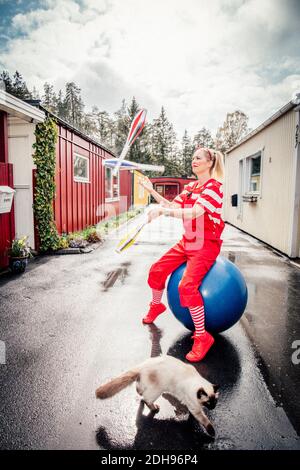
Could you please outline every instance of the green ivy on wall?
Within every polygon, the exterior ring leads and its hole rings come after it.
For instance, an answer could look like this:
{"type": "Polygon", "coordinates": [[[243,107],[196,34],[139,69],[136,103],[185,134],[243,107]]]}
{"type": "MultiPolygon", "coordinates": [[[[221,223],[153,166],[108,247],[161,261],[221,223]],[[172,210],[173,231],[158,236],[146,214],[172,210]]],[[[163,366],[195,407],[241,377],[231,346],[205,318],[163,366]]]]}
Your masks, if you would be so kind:
{"type": "Polygon", "coordinates": [[[36,166],[36,180],[34,200],[34,212],[37,223],[37,227],[40,240],[40,251],[55,250],[59,247],[59,237],[54,220],[53,203],[55,192],[56,144],[58,132],[56,123],[53,118],[47,117],[44,122],[37,124],[35,132],[36,141],[33,145],[35,152],[33,156],[33,160],[36,166]]]}

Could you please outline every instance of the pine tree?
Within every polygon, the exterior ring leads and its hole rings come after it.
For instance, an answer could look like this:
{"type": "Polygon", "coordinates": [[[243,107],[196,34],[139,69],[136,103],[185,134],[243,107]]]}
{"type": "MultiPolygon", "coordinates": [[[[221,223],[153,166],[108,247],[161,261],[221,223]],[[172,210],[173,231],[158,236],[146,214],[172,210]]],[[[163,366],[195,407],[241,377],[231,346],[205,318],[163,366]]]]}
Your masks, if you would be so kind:
{"type": "Polygon", "coordinates": [[[68,82],[66,85],[66,91],[65,95],[64,104],[66,119],[70,124],[80,129],[82,125],[83,121],[84,113],[84,104],[81,97],[81,89],[73,82],[68,82]]]}
{"type": "Polygon", "coordinates": [[[191,139],[188,135],[188,133],[186,129],[185,131],[182,140],[181,156],[182,176],[188,177],[191,176],[192,172],[192,167],[191,167],[193,151],[194,150],[193,145],[191,139]]]}
{"type": "Polygon", "coordinates": [[[28,89],[26,84],[21,74],[17,71],[16,71],[13,76],[14,81],[12,85],[13,89],[12,90],[12,94],[16,97],[24,100],[32,98],[31,94],[28,89]]]}
{"type": "Polygon", "coordinates": [[[97,106],[93,106],[91,111],[88,115],[91,122],[92,134],[94,138],[104,144],[103,139],[103,135],[101,131],[103,131],[103,128],[100,116],[99,115],[100,112],[97,106]]]}
{"type": "Polygon", "coordinates": [[[158,118],[154,120],[152,127],[152,155],[154,163],[165,167],[165,176],[180,176],[180,163],[178,159],[178,151],[176,143],[176,135],[174,131],[173,126],[168,119],[164,107],[162,107],[161,112],[158,118]]]}
{"type": "Polygon", "coordinates": [[[42,105],[49,111],[53,113],[57,113],[57,100],[53,85],[48,84],[47,81],[44,85],[44,94],[42,98],[42,105]]]}
{"type": "Polygon", "coordinates": [[[115,117],[115,129],[114,150],[116,155],[120,155],[121,152],[126,142],[130,126],[130,119],[128,115],[128,111],[127,106],[125,99],[123,99],[122,104],[120,109],[114,113],[115,117]]]}
{"type": "Polygon", "coordinates": [[[96,139],[96,127],[93,114],[91,113],[84,113],[81,120],[80,126],[80,130],[92,138],[96,139]]]}
{"type": "Polygon", "coordinates": [[[88,119],[88,129],[85,129],[89,135],[106,147],[113,150],[115,138],[114,131],[114,122],[110,117],[108,112],[104,111],[100,111],[97,106],[93,106],[91,112],[86,115],[88,119]]]}
{"type": "MultiPolygon", "coordinates": [[[[143,159],[141,153],[141,138],[143,134],[144,129],[143,128],[142,132],[135,141],[131,147],[129,152],[128,153],[127,158],[132,161],[139,162],[143,159]]],[[[140,110],[140,107],[137,102],[135,98],[136,97],[133,97],[130,105],[128,108],[128,112],[129,122],[130,126],[132,122],[135,117],[140,110]]]]}
{"type": "Polygon", "coordinates": [[[60,89],[57,96],[56,101],[56,113],[61,119],[66,120],[65,99],[64,101],[64,99],[62,90],[60,89]]]}
{"type": "Polygon", "coordinates": [[[36,100],[40,100],[40,96],[38,91],[34,85],[31,93],[32,99],[36,100]]]}
{"type": "Polygon", "coordinates": [[[214,144],[214,143],[210,130],[204,127],[202,127],[196,134],[193,139],[193,151],[195,151],[200,145],[200,147],[204,147],[213,148],[214,144]]]}
{"type": "Polygon", "coordinates": [[[0,77],[0,78],[4,83],[5,87],[5,91],[8,93],[13,94],[13,85],[12,80],[9,74],[9,72],[4,70],[1,74],[0,77]]]}

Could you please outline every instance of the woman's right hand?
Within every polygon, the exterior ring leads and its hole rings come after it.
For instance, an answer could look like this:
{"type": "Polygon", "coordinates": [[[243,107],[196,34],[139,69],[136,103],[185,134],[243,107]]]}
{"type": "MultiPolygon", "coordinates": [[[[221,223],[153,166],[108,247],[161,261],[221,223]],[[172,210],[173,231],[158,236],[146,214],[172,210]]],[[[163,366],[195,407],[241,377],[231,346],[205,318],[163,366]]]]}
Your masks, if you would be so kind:
{"type": "Polygon", "coordinates": [[[143,176],[143,177],[139,179],[139,184],[143,187],[149,192],[152,190],[153,190],[153,185],[149,178],[145,176],[143,176]]]}

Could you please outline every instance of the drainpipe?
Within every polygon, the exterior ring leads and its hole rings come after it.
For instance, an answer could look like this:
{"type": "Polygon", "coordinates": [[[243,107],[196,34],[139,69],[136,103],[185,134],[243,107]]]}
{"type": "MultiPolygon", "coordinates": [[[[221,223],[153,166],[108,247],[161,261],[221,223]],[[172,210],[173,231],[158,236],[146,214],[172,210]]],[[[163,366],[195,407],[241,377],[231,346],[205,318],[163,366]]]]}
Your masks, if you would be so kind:
{"type": "Polygon", "coordinates": [[[296,98],[294,102],[297,106],[294,110],[296,113],[296,125],[295,138],[294,153],[292,190],[291,224],[290,225],[291,229],[289,247],[289,256],[292,258],[299,257],[300,255],[299,250],[300,252],[300,93],[298,93],[296,98]]]}

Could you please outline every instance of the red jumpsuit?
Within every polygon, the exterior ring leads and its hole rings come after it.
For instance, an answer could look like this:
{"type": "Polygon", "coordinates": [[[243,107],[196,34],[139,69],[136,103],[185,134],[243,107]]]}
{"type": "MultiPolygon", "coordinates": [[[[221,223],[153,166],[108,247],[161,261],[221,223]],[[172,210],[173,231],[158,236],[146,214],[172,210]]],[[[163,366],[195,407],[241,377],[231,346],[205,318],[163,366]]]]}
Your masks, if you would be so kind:
{"type": "Polygon", "coordinates": [[[187,262],[186,268],[179,284],[179,293],[181,306],[186,307],[195,307],[203,305],[203,299],[198,289],[204,277],[214,263],[221,250],[221,246],[223,242],[220,238],[225,225],[221,215],[223,198],[222,185],[219,181],[211,178],[199,188],[195,188],[198,183],[197,181],[188,184],[183,192],[176,197],[173,201],[180,204],[182,208],[190,208],[195,204],[200,204],[205,211],[202,215],[196,218],[188,220],[184,220],[184,234],[181,240],[156,262],[152,265],[149,272],[148,283],[151,288],[158,290],[164,290],[166,279],[173,271],[183,263],[187,262]]]}

